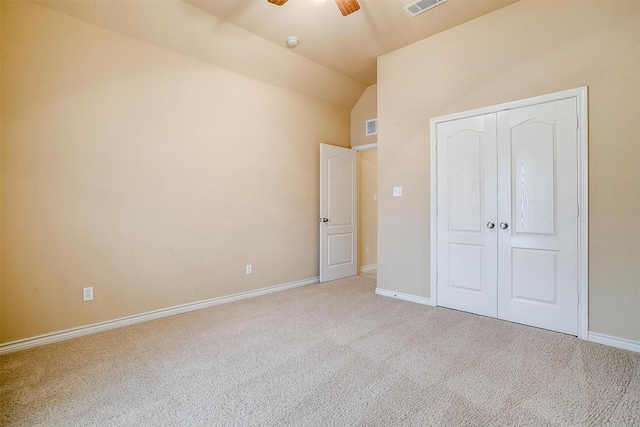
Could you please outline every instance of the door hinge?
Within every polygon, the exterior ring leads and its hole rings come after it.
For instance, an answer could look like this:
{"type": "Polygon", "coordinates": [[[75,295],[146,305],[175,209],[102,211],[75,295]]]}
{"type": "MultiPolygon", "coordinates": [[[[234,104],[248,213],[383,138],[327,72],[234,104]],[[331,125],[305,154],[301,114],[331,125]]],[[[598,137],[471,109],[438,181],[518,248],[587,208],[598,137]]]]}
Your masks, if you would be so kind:
{"type": "Polygon", "coordinates": [[[579,117],[576,116],[575,123],[576,121],[576,129],[579,129],[579,117]]]}
{"type": "Polygon", "coordinates": [[[577,205],[577,217],[580,217],[580,205],[577,205]]]}

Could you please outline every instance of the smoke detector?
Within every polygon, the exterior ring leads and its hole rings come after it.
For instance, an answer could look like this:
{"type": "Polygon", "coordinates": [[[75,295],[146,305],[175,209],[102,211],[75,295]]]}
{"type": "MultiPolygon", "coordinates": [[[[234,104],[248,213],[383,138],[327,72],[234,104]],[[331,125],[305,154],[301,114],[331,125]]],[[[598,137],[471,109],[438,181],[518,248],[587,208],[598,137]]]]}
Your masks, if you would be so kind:
{"type": "Polygon", "coordinates": [[[293,36],[286,38],[287,47],[293,48],[295,47],[299,44],[299,40],[297,37],[293,36]]]}

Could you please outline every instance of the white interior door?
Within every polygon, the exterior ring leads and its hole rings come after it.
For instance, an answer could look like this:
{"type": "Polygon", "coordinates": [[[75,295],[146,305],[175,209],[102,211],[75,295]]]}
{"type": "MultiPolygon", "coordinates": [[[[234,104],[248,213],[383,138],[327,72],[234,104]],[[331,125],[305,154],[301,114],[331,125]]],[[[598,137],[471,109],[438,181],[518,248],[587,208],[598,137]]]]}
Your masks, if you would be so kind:
{"type": "Polygon", "coordinates": [[[577,247],[578,222],[577,109],[575,97],[563,100],[505,111],[498,113],[498,168],[499,173],[498,202],[498,318],[576,335],[578,310],[577,247]]]}
{"type": "Polygon", "coordinates": [[[437,304],[448,307],[575,335],[578,331],[578,162],[577,101],[575,97],[438,123],[436,129],[437,202],[437,304]]]}
{"type": "Polygon", "coordinates": [[[321,162],[320,167],[320,282],[324,282],[350,276],[357,275],[357,151],[346,148],[321,144],[320,149],[321,162]]]}
{"type": "Polygon", "coordinates": [[[495,220],[497,212],[496,188],[497,184],[496,161],[496,118],[494,113],[437,124],[438,212],[438,276],[437,301],[439,305],[493,317],[497,317],[497,245],[495,220]]]}

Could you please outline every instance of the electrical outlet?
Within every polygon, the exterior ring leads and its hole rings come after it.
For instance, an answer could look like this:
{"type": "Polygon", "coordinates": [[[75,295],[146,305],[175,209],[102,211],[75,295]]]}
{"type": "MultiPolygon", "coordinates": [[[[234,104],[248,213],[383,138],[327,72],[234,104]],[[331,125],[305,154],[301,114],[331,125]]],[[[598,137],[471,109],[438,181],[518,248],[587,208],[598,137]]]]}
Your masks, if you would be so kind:
{"type": "Polygon", "coordinates": [[[246,267],[246,271],[245,269],[246,275],[248,275],[252,274],[252,266],[251,264],[247,264],[246,267]]]}
{"type": "Polygon", "coordinates": [[[393,187],[393,196],[396,197],[401,197],[402,195],[402,187],[393,187]]]}
{"type": "Polygon", "coordinates": [[[93,287],[87,287],[83,288],[83,301],[89,301],[93,300],[93,287]]]}
{"type": "Polygon", "coordinates": [[[370,251],[368,245],[365,249],[365,254],[369,254],[370,251]]]}

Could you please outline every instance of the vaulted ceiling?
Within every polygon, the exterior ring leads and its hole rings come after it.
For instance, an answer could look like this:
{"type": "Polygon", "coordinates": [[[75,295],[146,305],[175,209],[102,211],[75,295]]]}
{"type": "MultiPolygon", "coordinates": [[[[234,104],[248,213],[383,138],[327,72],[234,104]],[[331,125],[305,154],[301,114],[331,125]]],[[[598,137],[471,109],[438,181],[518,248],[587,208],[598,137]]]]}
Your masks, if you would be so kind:
{"type": "Polygon", "coordinates": [[[518,0],[448,0],[416,16],[411,16],[403,8],[414,0],[360,0],[360,10],[343,17],[333,0],[290,0],[282,6],[277,6],[265,0],[183,0],[200,9],[285,48],[287,37],[294,36],[300,38],[300,43],[292,50],[297,54],[329,68],[366,85],[376,84],[376,58],[384,54],[486,14],[513,3],[518,0]]]}
{"type": "Polygon", "coordinates": [[[290,0],[281,7],[261,0],[32,0],[37,4],[125,35],[217,65],[246,76],[307,95],[351,110],[368,85],[376,83],[376,58],[382,55],[511,4],[518,0],[449,0],[413,18],[402,8],[412,0],[359,0],[360,10],[343,17],[333,0],[290,0]],[[287,47],[286,39],[291,36],[299,37],[300,43],[294,49],[287,47]]]}

